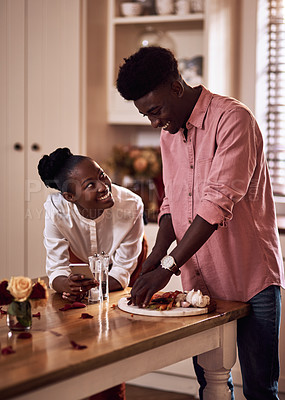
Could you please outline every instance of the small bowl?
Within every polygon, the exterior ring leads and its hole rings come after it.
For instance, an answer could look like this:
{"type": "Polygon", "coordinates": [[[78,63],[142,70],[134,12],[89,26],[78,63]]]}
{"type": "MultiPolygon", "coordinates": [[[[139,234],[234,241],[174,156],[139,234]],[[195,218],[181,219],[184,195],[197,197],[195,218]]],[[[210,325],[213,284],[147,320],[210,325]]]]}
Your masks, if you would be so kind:
{"type": "Polygon", "coordinates": [[[129,2],[123,2],[125,3],[121,3],[121,9],[122,15],[128,17],[137,16],[141,14],[142,12],[142,5],[141,3],[129,2]]]}

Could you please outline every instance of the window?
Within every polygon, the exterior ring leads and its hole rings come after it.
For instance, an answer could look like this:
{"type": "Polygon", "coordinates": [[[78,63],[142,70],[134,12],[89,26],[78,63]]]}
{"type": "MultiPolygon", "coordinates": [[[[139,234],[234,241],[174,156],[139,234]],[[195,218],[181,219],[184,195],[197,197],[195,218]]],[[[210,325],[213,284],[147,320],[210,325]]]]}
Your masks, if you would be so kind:
{"type": "Polygon", "coordinates": [[[268,6],[268,15],[267,36],[268,40],[267,73],[267,113],[266,117],[267,133],[266,153],[273,186],[273,190],[275,195],[285,196],[285,0],[267,0],[268,6]]]}

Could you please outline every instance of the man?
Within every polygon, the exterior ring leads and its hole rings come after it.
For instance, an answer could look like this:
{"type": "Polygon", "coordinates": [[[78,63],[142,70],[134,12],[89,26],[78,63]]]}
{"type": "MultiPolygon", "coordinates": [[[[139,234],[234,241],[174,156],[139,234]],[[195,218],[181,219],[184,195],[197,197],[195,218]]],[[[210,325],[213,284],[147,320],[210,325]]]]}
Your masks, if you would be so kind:
{"type": "MultiPolygon", "coordinates": [[[[140,113],[148,117],[153,128],[161,128],[161,146],[165,195],[159,215],[159,229],[155,245],[143,268],[143,273],[131,291],[132,302],[139,306],[146,306],[155,292],[161,289],[167,284],[173,273],[181,275],[184,290],[198,289],[214,298],[249,302],[251,306],[251,315],[238,321],[237,341],[243,381],[244,396],[249,400],[278,399],[278,387],[279,367],[278,350],[281,302],[280,297],[280,286],[284,287],[284,271],[278,235],[272,191],[263,150],[262,136],[256,121],[249,109],[237,100],[212,93],[202,86],[192,87],[187,85],[179,73],[176,60],[171,52],[159,47],[140,48],[140,50],[128,58],[120,68],[117,81],[117,89],[125,99],[132,100],[140,113]],[[167,255],[168,248],[175,239],[178,245],[167,255]]],[[[201,386],[200,399],[206,384],[202,370],[195,359],[194,365],[201,386]]]]}

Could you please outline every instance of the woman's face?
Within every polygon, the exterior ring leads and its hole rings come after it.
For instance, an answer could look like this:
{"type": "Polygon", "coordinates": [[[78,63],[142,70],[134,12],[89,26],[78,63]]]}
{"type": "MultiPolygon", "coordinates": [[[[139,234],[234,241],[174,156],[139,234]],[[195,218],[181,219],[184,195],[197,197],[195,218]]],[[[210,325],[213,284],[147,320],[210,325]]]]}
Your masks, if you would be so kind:
{"type": "Polygon", "coordinates": [[[68,182],[73,191],[69,192],[64,192],[63,195],[65,199],[76,204],[80,213],[87,218],[94,219],[100,216],[104,209],[108,209],[114,205],[114,200],[111,191],[111,181],[110,179],[96,162],[88,158],[86,158],[75,166],[70,176],[68,182]]]}

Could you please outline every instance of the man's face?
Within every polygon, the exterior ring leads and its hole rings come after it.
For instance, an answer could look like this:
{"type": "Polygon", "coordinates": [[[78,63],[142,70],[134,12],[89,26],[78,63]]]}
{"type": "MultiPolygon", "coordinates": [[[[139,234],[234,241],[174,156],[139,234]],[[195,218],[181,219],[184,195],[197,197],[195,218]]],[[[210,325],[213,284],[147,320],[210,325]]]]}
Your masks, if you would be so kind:
{"type": "Polygon", "coordinates": [[[183,111],[181,93],[183,94],[183,88],[179,81],[173,82],[162,85],[134,102],[135,105],[140,113],[147,117],[150,121],[153,128],[162,128],[172,134],[176,134],[185,122],[185,116],[183,111]]]}

